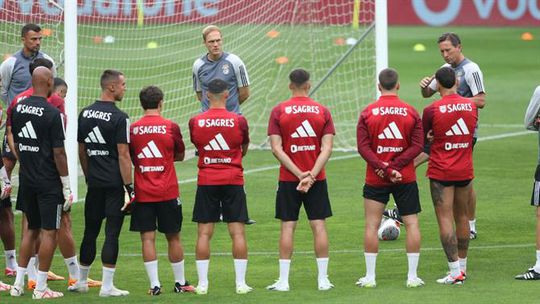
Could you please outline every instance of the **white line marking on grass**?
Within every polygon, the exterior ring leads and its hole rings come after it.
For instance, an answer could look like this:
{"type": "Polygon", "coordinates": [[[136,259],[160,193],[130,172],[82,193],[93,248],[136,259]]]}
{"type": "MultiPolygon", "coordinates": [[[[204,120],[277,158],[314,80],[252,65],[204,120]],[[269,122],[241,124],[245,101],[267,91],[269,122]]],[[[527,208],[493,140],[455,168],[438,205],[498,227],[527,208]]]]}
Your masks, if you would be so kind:
{"type": "MultiPolygon", "coordinates": [[[[520,136],[532,133],[535,131],[520,131],[518,132],[503,133],[497,135],[487,136],[479,138],[478,141],[486,141],[500,139],[510,137],[520,136]]],[[[259,167],[261,168],[252,169],[244,171],[245,175],[277,169],[281,166],[277,165],[271,165],[273,166],[259,167]]],[[[352,154],[335,157],[330,158],[329,161],[348,159],[357,157],[361,157],[356,152],[352,154]]],[[[192,178],[190,179],[179,180],[177,184],[185,184],[197,182],[197,178],[192,178]]]]}
{"type": "Polygon", "coordinates": [[[531,131],[521,131],[517,132],[514,132],[506,133],[495,135],[478,138],[478,141],[486,141],[500,139],[510,137],[520,136],[530,134],[535,133],[537,132],[531,131]]]}
{"type": "MultiPolygon", "coordinates": [[[[259,167],[261,168],[252,169],[244,171],[244,175],[247,175],[259,172],[274,170],[279,169],[280,165],[271,165],[273,166],[259,167]]],[[[360,155],[356,153],[352,154],[346,155],[330,158],[329,161],[331,161],[340,160],[353,158],[358,157],[360,157],[360,155]]],[[[188,179],[180,180],[179,179],[178,184],[186,184],[195,182],[198,180],[195,178],[190,178],[192,179],[188,179]]]]}
{"type": "MultiPolygon", "coordinates": [[[[507,244],[491,245],[475,246],[469,247],[469,251],[474,250],[505,249],[527,248],[534,247],[536,243],[526,243],[524,244],[507,244]]],[[[329,254],[360,254],[365,251],[361,248],[356,249],[329,250],[329,254]]],[[[247,252],[251,256],[275,256],[279,255],[278,249],[275,251],[269,251],[247,252]]],[[[390,249],[379,249],[379,252],[405,252],[405,248],[392,248],[390,249]]],[[[420,249],[424,252],[443,251],[442,247],[428,247],[420,249]]],[[[139,257],[143,255],[140,253],[121,253],[120,251],[119,256],[128,257],[139,257]]],[[[216,256],[232,256],[231,252],[212,252],[211,255],[216,256]]],[[[315,253],[311,251],[295,251],[293,255],[312,255],[315,253]]],[[[184,255],[189,256],[194,256],[196,253],[189,253],[185,252],[184,255]]],[[[158,253],[158,256],[168,256],[168,253],[158,253]]],[[[61,256],[59,253],[57,256],[61,256]]]]}

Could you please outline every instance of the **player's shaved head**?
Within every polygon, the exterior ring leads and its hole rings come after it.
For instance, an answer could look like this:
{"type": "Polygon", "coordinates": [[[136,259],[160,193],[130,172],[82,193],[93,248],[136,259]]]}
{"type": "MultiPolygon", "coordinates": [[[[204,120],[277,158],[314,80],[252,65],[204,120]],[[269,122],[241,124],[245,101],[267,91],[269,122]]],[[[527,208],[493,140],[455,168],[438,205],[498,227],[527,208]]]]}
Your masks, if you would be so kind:
{"type": "Polygon", "coordinates": [[[395,89],[398,83],[399,78],[398,74],[396,70],[391,68],[386,68],[380,72],[378,78],[380,86],[385,90],[389,91],[395,89]]]}
{"type": "Polygon", "coordinates": [[[444,33],[439,37],[437,42],[440,43],[446,41],[450,41],[453,46],[456,47],[461,44],[461,41],[458,35],[452,32],[446,32],[448,33],[444,33]]]}
{"type": "Polygon", "coordinates": [[[310,78],[310,76],[309,72],[303,69],[295,69],[289,74],[289,78],[291,83],[292,84],[298,88],[302,87],[309,82],[310,78]]]}
{"type": "Polygon", "coordinates": [[[119,81],[120,77],[124,75],[122,72],[115,70],[105,70],[101,76],[100,84],[102,89],[102,90],[106,90],[109,85],[118,81],[119,81]]]}
{"type": "Polygon", "coordinates": [[[30,74],[32,75],[34,70],[38,67],[45,67],[51,70],[53,66],[53,62],[45,58],[36,58],[30,63],[29,68],[30,74]]]}
{"type": "Polygon", "coordinates": [[[210,102],[212,104],[219,102],[221,102],[225,103],[229,93],[227,84],[224,80],[217,78],[211,80],[208,84],[208,91],[207,95],[210,102]]]}
{"type": "Polygon", "coordinates": [[[453,87],[456,83],[456,76],[454,70],[448,67],[443,67],[436,71],[435,77],[440,86],[444,88],[449,89],[453,87]]]}
{"type": "Polygon", "coordinates": [[[139,97],[141,105],[144,110],[151,109],[157,109],[159,105],[159,103],[163,100],[164,96],[164,95],[162,91],[159,87],[153,86],[149,86],[142,89],[139,94],[139,97]]]}
{"type": "Polygon", "coordinates": [[[43,67],[37,67],[32,75],[32,86],[34,90],[34,95],[44,97],[49,97],[52,93],[54,81],[53,80],[53,75],[50,69],[43,67]]]}

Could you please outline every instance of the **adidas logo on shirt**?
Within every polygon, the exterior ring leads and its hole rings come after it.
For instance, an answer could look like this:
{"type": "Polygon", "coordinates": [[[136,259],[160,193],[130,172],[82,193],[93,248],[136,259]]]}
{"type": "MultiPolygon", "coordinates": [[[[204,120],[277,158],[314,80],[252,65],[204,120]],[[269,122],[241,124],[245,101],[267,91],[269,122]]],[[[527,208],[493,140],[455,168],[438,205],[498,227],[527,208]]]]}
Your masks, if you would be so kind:
{"type": "Polygon", "coordinates": [[[209,151],[231,150],[227,143],[220,132],[209,142],[209,144],[204,147],[204,150],[209,151]]]}
{"type": "Polygon", "coordinates": [[[463,118],[460,118],[455,124],[451,126],[451,129],[446,132],[445,135],[447,136],[462,135],[466,135],[470,134],[470,133],[467,127],[463,118]]]}
{"type": "Polygon", "coordinates": [[[391,122],[383,131],[382,133],[378,135],[379,140],[380,139],[403,139],[403,137],[400,131],[395,122],[391,122]]]}
{"type": "Polygon", "coordinates": [[[316,137],[316,134],[313,129],[308,120],[304,120],[302,123],[291,136],[293,138],[301,138],[312,137],[316,137]]]}
{"type": "Polygon", "coordinates": [[[33,139],[37,139],[37,137],[31,121],[27,121],[27,122],[25,125],[18,134],[19,137],[24,138],[33,139]]]}
{"type": "Polygon", "coordinates": [[[141,153],[139,153],[137,157],[140,159],[147,158],[161,158],[163,157],[161,153],[153,140],[152,140],[143,148],[141,153]]]}
{"type": "Polygon", "coordinates": [[[89,133],[87,137],[85,140],[86,143],[93,143],[106,144],[106,143],[100,131],[98,126],[95,126],[89,133]]]}

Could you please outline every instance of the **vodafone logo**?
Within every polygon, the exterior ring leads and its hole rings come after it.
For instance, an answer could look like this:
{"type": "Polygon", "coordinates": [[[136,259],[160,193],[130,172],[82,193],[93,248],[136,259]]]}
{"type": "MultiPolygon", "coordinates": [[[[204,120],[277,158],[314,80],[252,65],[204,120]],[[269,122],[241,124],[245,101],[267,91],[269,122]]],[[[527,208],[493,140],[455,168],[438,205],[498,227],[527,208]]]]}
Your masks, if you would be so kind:
{"type": "Polygon", "coordinates": [[[490,20],[496,11],[505,19],[511,21],[516,21],[524,17],[529,14],[536,20],[540,20],[540,9],[538,3],[534,0],[517,0],[513,1],[505,0],[446,0],[446,5],[443,10],[435,11],[426,4],[432,0],[412,0],[412,5],[415,13],[425,24],[433,26],[442,26],[454,22],[465,9],[474,9],[480,20],[490,20]],[[473,2],[464,8],[464,2],[473,2]]]}

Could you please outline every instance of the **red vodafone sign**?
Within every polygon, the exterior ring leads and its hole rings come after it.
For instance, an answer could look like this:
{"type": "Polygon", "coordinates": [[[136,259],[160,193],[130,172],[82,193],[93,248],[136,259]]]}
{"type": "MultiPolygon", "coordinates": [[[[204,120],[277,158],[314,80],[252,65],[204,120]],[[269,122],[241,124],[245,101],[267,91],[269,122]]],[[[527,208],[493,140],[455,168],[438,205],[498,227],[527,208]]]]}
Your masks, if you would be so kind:
{"type": "Polygon", "coordinates": [[[506,25],[515,26],[540,26],[540,0],[388,0],[388,19],[390,24],[397,25],[429,25],[434,26],[457,25],[475,25],[498,26],[506,25]]]}

